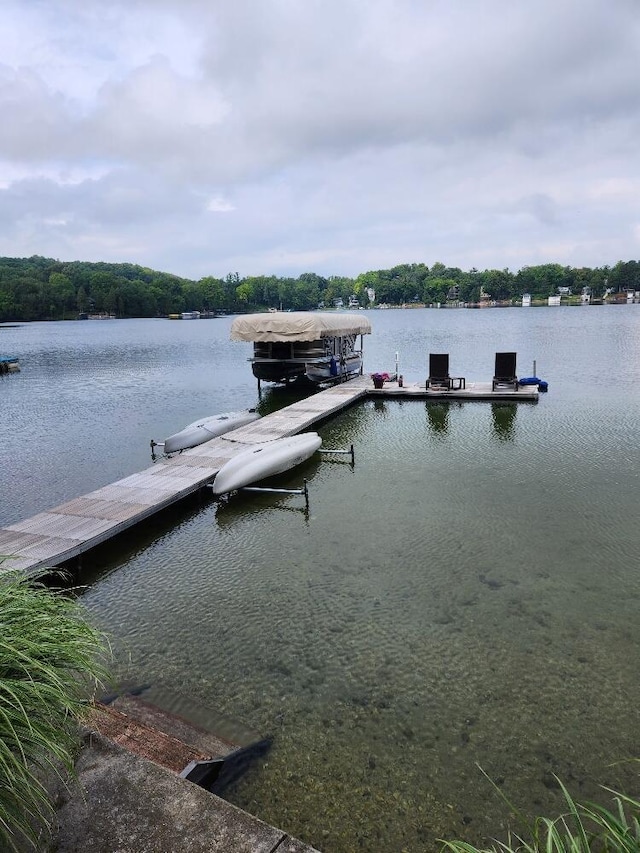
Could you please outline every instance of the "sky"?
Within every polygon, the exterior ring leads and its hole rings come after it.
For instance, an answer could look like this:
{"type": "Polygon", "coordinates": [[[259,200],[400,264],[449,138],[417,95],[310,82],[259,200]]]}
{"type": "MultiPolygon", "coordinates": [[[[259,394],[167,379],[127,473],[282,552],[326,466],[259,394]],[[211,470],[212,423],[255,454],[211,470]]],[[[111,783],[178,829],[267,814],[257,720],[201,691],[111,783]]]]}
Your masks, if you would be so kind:
{"type": "Polygon", "coordinates": [[[304,272],[350,276],[403,263],[441,263],[466,269],[512,269],[543,263],[593,267],[640,258],[640,7],[635,0],[141,0],[2,0],[0,7],[0,256],[136,263],[189,278],[261,275],[296,276],[304,272]]]}

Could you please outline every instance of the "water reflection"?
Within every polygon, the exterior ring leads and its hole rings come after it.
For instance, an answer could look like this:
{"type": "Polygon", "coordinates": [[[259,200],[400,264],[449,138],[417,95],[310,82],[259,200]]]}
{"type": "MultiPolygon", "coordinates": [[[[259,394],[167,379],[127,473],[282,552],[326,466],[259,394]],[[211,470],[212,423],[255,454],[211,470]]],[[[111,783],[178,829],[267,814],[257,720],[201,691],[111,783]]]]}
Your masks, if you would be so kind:
{"type": "Polygon", "coordinates": [[[496,436],[500,441],[513,441],[514,437],[514,430],[517,407],[517,403],[491,403],[493,428],[496,436]]]}
{"type": "MultiPolygon", "coordinates": [[[[271,514],[275,511],[292,514],[300,517],[305,526],[309,525],[310,511],[306,504],[304,495],[284,495],[276,493],[242,491],[220,498],[217,502],[215,510],[215,518],[217,526],[221,531],[231,530],[237,521],[247,515],[252,515],[258,518],[267,514],[271,514]]],[[[302,488],[302,481],[295,488],[302,488]]]]}
{"type": "Polygon", "coordinates": [[[427,402],[426,406],[428,422],[430,429],[436,434],[444,434],[448,431],[449,425],[449,419],[450,403],[435,403],[427,402]]]}
{"type": "Polygon", "coordinates": [[[305,399],[318,392],[319,389],[315,386],[309,384],[299,383],[293,383],[287,386],[270,385],[260,390],[259,401],[256,407],[257,412],[263,417],[271,413],[305,399]]]}
{"type": "Polygon", "coordinates": [[[386,401],[376,398],[373,402],[373,411],[384,416],[388,416],[388,409],[386,401]]]}

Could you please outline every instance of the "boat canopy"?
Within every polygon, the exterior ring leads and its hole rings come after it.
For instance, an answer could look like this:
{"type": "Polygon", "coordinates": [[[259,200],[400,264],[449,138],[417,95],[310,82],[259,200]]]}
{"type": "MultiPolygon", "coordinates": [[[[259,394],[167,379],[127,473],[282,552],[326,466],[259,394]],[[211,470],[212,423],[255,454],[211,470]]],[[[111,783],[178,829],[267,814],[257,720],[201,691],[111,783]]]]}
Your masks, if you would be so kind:
{"type": "Polygon", "coordinates": [[[239,316],[233,320],[230,333],[231,340],[261,342],[294,341],[312,341],[330,337],[339,337],[354,334],[371,334],[371,324],[367,318],[354,314],[319,312],[274,312],[239,316]]]}

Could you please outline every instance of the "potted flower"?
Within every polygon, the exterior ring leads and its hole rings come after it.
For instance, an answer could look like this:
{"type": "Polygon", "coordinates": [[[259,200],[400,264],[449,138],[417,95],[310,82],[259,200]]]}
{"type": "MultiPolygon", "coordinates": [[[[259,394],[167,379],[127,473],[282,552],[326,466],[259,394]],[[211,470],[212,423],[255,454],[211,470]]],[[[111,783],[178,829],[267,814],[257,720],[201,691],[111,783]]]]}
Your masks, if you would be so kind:
{"type": "Polygon", "coordinates": [[[374,373],[370,375],[373,381],[374,388],[379,389],[383,389],[384,379],[384,375],[380,373],[374,373]]]}

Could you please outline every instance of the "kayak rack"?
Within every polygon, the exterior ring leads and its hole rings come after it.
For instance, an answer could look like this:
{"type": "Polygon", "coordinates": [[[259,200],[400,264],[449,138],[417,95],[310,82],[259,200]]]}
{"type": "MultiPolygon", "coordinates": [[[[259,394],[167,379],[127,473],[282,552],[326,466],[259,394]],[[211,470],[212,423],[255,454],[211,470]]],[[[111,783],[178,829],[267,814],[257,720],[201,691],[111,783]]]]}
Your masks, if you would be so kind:
{"type": "MultiPolygon", "coordinates": [[[[292,495],[303,495],[305,499],[305,503],[306,511],[309,512],[309,496],[307,480],[303,480],[303,487],[299,489],[290,489],[252,486],[246,486],[236,490],[239,492],[245,492],[268,493],[292,495]]],[[[213,488],[213,483],[206,484],[207,488],[213,488]]],[[[227,497],[223,495],[219,497],[227,497]]]]}
{"type": "Polygon", "coordinates": [[[155,452],[155,448],[158,447],[164,448],[164,442],[157,442],[153,439],[151,439],[150,444],[152,461],[154,461],[158,458],[155,452]]]}
{"type": "MultiPolygon", "coordinates": [[[[244,486],[235,491],[242,492],[269,493],[273,494],[296,495],[304,496],[305,502],[305,511],[309,513],[309,492],[306,478],[301,489],[293,489],[253,486],[244,486]]],[[[350,456],[350,465],[355,466],[355,460],[354,445],[351,443],[349,450],[335,449],[318,449],[318,453],[338,455],[346,455],[350,456]]],[[[207,483],[205,487],[213,489],[215,483],[207,483]]]]}
{"type": "Polygon", "coordinates": [[[355,466],[355,459],[354,446],[355,445],[351,444],[349,450],[333,449],[324,449],[320,448],[317,452],[321,454],[348,455],[351,457],[350,465],[355,466]]]}
{"type": "Polygon", "coordinates": [[[168,453],[163,453],[159,455],[155,453],[155,448],[165,448],[165,442],[157,442],[151,438],[150,444],[151,452],[151,458],[153,462],[162,457],[169,459],[173,457],[174,455],[182,453],[183,449],[189,449],[187,448],[183,448],[179,450],[172,451],[168,453]]]}
{"type": "Polygon", "coordinates": [[[264,487],[246,486],[238,491],[251,492],[258,492],[293,495],[303,495],[305,499],[305,505],[307,513],[309,509],[309,496],[307,480],[303,480],[303,487],[300,489],[289,489],[264,487]]]}

